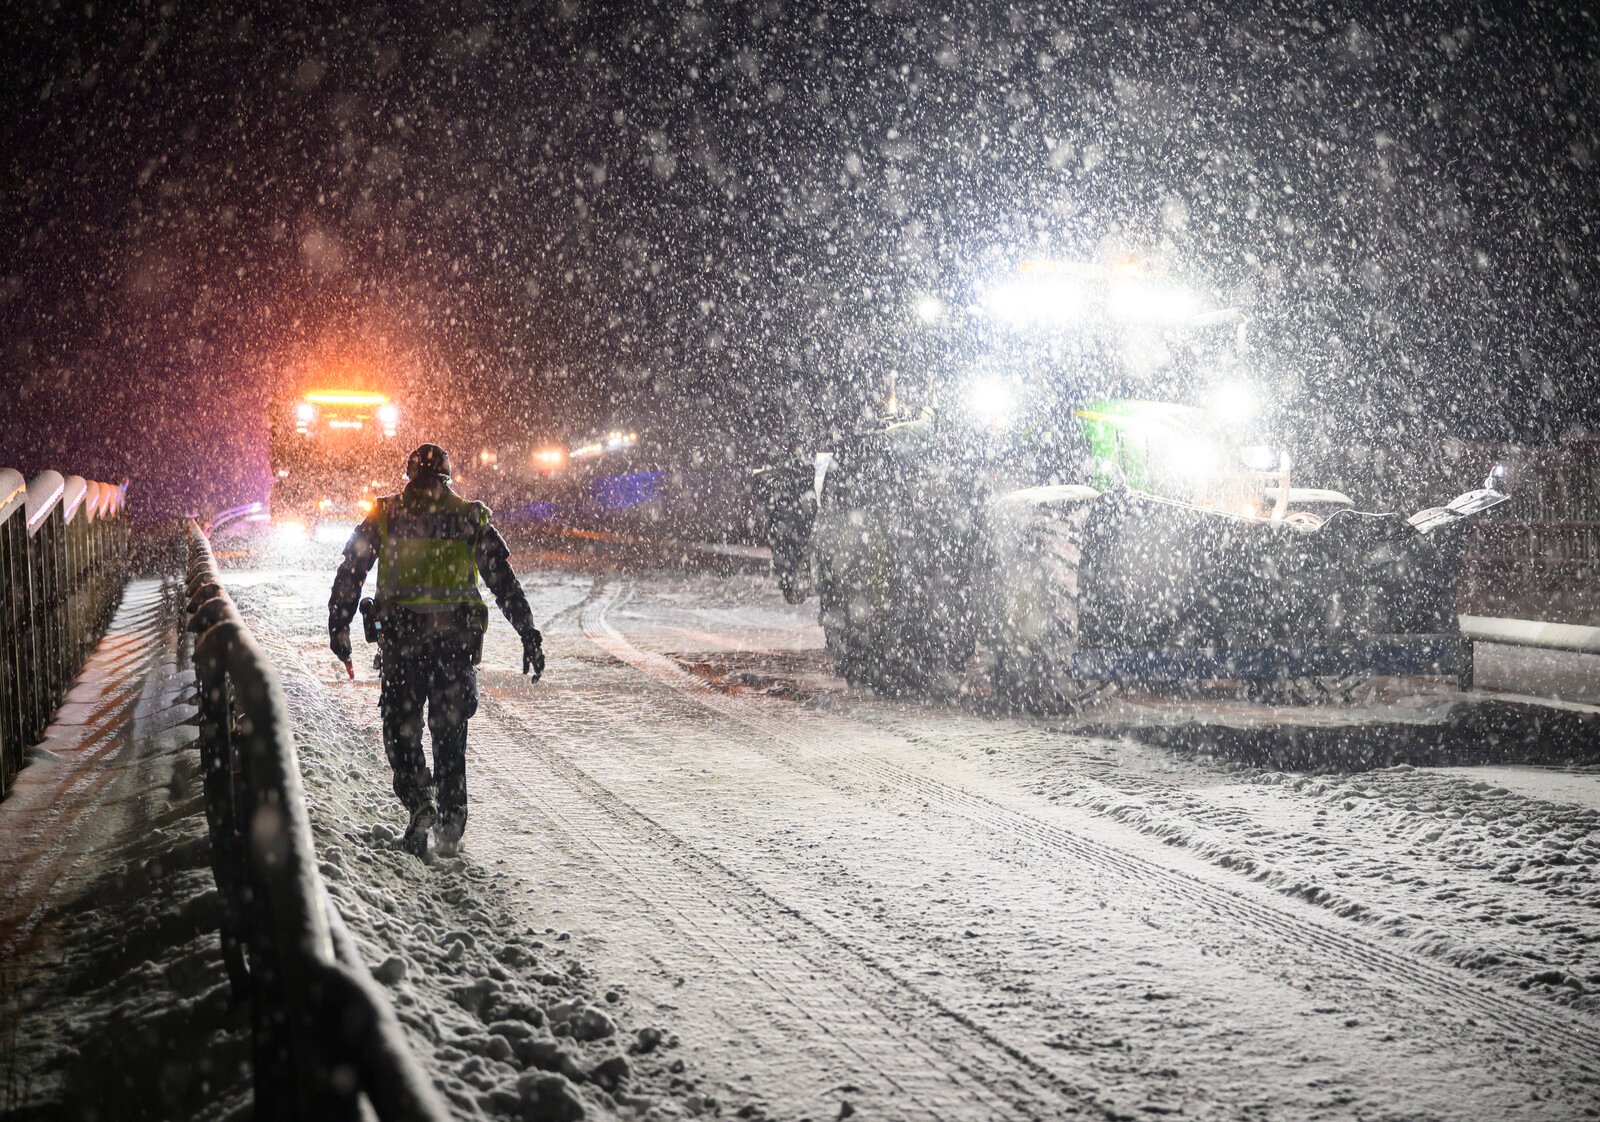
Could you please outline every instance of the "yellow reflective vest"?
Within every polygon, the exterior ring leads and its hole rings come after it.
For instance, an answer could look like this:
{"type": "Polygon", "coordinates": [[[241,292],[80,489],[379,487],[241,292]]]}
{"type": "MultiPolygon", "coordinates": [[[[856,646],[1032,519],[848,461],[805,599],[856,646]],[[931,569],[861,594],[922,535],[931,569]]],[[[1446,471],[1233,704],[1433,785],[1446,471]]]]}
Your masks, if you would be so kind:
{"type": "Polygon", "coordinates": [[[377,585],[379,603],[421,613],[443,611],[462,605],[482,605],[477,583],[476,546],[480,535],[489,524],[489,510],[482,504],[466,500],[446,489],[437,496],[397,495],[379,499],[376,513],[379,543],[377,585]]]}

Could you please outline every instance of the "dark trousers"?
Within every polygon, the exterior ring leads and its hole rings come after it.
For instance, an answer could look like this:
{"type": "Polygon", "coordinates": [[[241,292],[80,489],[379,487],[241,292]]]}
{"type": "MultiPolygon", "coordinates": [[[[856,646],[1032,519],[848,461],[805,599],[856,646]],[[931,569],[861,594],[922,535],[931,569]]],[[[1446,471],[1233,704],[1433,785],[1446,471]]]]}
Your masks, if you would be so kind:
{"type": "Polygon", "coordinates": [[[468,720],[476,713],[478,698],[473,653],[460,634],[445,629],[434,633],[395,638],[383,644],[380,703],[385,751],[394,774],[394,791],[409,812],[431,801],[437,782],[437,804],[442,820],[465,825],[467,810],[465,755],[468,720]],[[422,747],[423,713],[425,706],[434,764],[431,777],[422,747]]]}

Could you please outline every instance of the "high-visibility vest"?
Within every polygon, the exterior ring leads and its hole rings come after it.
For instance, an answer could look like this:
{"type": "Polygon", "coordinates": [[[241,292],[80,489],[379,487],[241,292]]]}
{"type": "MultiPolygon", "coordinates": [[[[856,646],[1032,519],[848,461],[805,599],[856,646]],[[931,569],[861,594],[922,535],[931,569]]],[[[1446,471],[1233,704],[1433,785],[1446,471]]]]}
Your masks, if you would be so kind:
{"type": "Polygon", "coordinates": [[[443,611],[462,605],[483,604],[477,586],[475,547],[479,536],[489,523],[489,510],[480,503],[468,501],[447,490],[437,497],[415,495],[409,504],[404,495],[382,497],[378,502],[378,599],[381,605],[402,607],[415,612],[443,611]]]}

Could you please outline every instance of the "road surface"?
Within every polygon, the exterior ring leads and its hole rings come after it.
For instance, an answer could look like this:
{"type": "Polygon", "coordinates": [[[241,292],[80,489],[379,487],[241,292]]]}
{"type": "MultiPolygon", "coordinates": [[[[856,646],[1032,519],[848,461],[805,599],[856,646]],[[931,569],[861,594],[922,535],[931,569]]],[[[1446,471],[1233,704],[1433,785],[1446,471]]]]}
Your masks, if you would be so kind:
{"type": "MultiPolygon", "coordinates": [[[[558,929],[640,1023],[655,1022],[682,1038],[682,1054],[728,1112],[755,1103],[773,1118],[867,1118],[1566,1119],[1600,1116],[1600,899],[1592,877],[1600,851],[1596,774],[1544,770],[1517,789],[1462,768],[1311,777],[1208,762],[949,704],[892,702],[846,688],[828,673],[811,609],[787,607],[763,577],[561,571],[525,577],[550,653],[547,680],[532,688],[515,673],[521,650],[503,621],[490,628],[469,752],[471,811],[464,863],[494,872],[497,897],[530,930],[558,929]]],[[[304,739],[376,736],[370,662],[347,684],[324,648],[328,570],[230,573],[229,583],[256,632],[287,667],[304,739]]],[[[360,778],[382,784],[381,750],[373,740],[360,778]]]]}

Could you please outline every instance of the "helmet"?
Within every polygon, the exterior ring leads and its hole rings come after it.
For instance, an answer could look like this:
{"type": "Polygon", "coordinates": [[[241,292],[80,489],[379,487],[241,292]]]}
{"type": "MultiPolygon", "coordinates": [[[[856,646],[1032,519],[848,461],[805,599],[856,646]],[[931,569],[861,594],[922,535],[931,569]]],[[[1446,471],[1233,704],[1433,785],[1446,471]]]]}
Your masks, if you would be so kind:
{"type": "Polygon", "coordinates": [[[448,455],[441,447],[433,444],[423,444],[413,451],[408,459],[405,473],[408,479],[414,480],[428,476],[450,480],[451,473],[448,455]]]}

